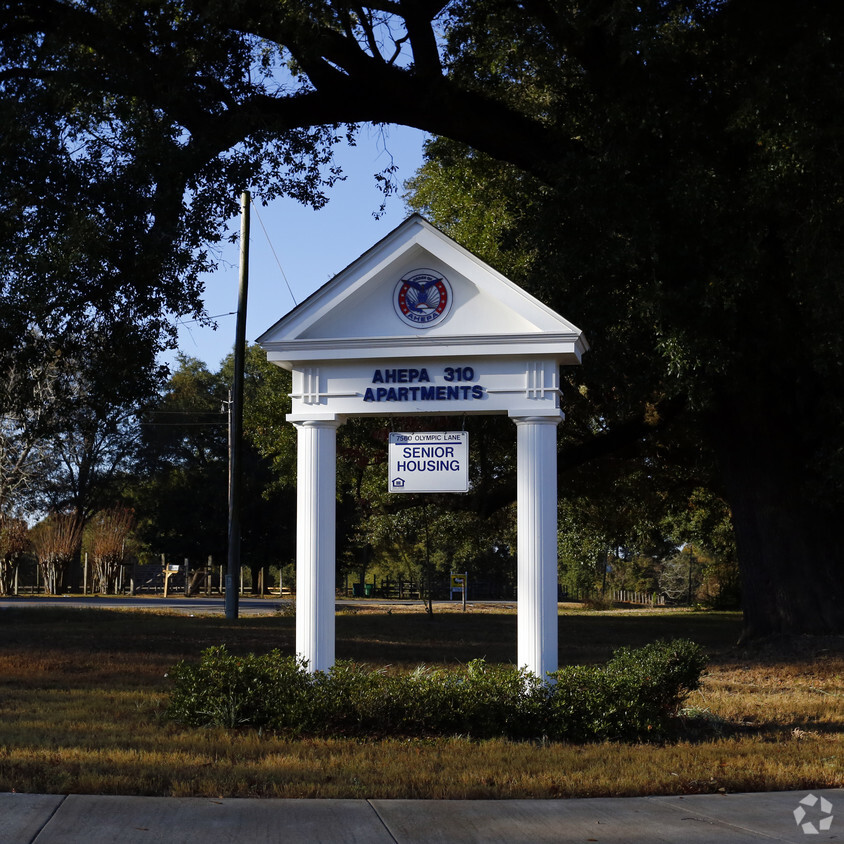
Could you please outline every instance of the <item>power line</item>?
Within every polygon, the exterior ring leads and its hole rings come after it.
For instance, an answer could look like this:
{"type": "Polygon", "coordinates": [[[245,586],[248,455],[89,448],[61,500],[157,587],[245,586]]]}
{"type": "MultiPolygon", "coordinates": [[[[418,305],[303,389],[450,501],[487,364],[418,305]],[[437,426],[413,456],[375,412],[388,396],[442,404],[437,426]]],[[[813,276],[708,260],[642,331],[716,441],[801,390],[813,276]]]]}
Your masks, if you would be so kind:
{"type": "Polygon", "coordinates": [[[294,305],[298,305],[280,261],[277,255],[274,247],[254,201],[250,201],[255,212],[268,243],[270,249],[275,259],[285,283],[294,305]]]}
{"type": "Polygon", "coordinates": [[[182,320],[177,320],[177,324],[187,326],[187,325],[203,321],[206,319],[211,320],[217,319],[222,317],[236,314],[236,311],[231,311],[229,312],[222,313],[215,315],[209,316],[202,319],[182,320]]]}

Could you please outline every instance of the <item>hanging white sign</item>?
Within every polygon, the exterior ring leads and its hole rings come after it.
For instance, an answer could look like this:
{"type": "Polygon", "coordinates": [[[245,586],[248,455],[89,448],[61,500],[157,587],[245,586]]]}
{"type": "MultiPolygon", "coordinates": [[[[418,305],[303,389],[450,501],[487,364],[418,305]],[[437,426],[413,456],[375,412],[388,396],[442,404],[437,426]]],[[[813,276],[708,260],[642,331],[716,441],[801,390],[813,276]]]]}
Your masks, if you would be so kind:
{"type": "Polygon", "coordinates": [[[399,493],[404,492],[431,493],[468,491],[468,431],[438,432],[389,433],[389,491],[399,493]]]}

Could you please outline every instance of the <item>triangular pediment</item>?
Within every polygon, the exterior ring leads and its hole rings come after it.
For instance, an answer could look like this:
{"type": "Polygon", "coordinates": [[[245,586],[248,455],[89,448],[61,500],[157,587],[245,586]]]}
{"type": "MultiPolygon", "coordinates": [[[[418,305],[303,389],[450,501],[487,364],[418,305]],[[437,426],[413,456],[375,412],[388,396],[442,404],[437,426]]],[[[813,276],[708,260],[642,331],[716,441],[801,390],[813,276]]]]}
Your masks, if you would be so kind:
{"type": "Polygon", "coordinates": [[[563,363],[577,363],[588,346],[580,330],[417,215],[413,215],[266,331],[257,341],[267,352],[270,360],[291,367],[298,361],[376,358],[385,354],[409,356],[457,354],[551,355],[563,363]]]}

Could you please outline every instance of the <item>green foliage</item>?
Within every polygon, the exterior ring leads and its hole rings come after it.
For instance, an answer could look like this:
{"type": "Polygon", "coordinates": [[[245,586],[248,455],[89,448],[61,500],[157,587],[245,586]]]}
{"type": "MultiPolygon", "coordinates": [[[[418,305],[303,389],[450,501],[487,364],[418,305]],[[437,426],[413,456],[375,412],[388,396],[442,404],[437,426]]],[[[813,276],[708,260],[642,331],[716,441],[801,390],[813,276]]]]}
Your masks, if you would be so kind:
{"type": "Polygon", "coordinates": [[[700,488],[693,491],[684,508],[676,508],[667,519],[664,528],[678,546],[685,545],[682,554],[693,554],[692,569],[697,582],[696,599],[712,606],[738,606],[740,594],[738,559],[731,512],[724,501],[707,489],[700,488]]]}
{"type": "MultiPolygon", "coordinates": [[[[210,554],[217,560],[225,558],[227,518],[228,460],[226,400],[232,376],[231,356],[223,362],[219,371],[211,372],[203,362],[180,354],[177,368],[156,403],[150,405],[141,423],[141,444],[134,467],[124,478],[124,491],[139,516],[137,535],[144,550],[156,555],[162,552],[204,563],[210,554]]],[[[268,462],[257,453],[251,441],[247,440],[244,451],[242,538],[242,561],[253,569],[253,589],[257,581],[258,568],[269,563],[285,564],[292,556],[292,520],[279,518],[280,513],[291,512],[291,490],[282,489],[268,462]]],[[[246,363],[245,394],[246,417],[258,402],[270,404],[278,398],[273,379],[290,376],[268,363],[257,347],[249,348],[246,363]]],[[[278,427],[293,428],[280,418],[275,420],[278,427]]]]}
{"type": "Polygon", "coordinates": [[[209,554],[221,560],[226,548],[227,456],[227,429],[223,403],[227,395],[226,386],[222,378],[197,359],[180,355],[176,369],[156,402],[150,405],[140,423],[140,445],[134,467],[125,477],[125,493],[138,515],[137,535],[143,549],[157,555],[163,552],[204,562],[209,554]]]}
{"type": "MultiPolygon", "coordinates": [[[[291,407],[291,373],[267,361],[266,353],[257,345],[249,345],[246,350],[244,392],[244,432],[252,445],[262,457],[271,462],[275,477],[274,483],[279,486],[292,488],[295,484],[296,450],[296,430],[285,418],[291,407]]],[[[224,362],[221,373],[228,383],[233,383],[233,356],[229,355],[224,362]]]]}
{"type": "Polygon", "coordinates": [[[701,674],[707,661],[701,648],[688,640],[676,640],[668,643],[658,643],[636,649],[624,648],[617,650],[604,669],[577,666],[564,668],[555,673],[556,684],[553,695],[549,698],[551,737],[580,740],[625,738],[630,739],[661,735],[687,694],[699,687],[701,674]]]}
{"type": "Polygon", "coordinates": [[[236,656],[229,654],[224,645],[205,649],[199,667],[180,662],[173,670],[174,686],[168,711],[170,717],[192,726],[253,727],[297,730],[310,723],[303,709],[309,687],[309,678],[302,664],[276,650],[261,656],[251,654],[236,656]]]}
{"type": "Polygon", "coordinates": [[[640,739],[662,735],[688,693],[697,688],[706,662],[702,648],[687,640],[619,650],[605,666],[576,666],[558,670],[547,684],[527,672],[474,660],[459,670],[426,670],[423,666],[408,675],[368,669],[342,661],[328,672],[308,673],[306,664],[275,651],[262,656],[229,654],[224,645],[207,649],[196,666],[181,662],[173,670],[174,686],[168,710],[169,718],[190,726],[252,727],[299,735],[395,736],[464,735],[479,738],[505,736],[517,739],[544,738],[562,740],[640,739]]]}

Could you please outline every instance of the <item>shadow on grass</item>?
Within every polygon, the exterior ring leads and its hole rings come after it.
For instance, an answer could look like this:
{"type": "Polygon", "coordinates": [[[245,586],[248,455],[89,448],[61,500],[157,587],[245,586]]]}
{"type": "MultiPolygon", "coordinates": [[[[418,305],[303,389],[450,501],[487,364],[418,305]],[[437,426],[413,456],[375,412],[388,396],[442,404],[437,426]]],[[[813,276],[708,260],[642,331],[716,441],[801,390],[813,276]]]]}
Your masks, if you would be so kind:
{"type": "MultiPolygon", "coordinates": [[[[517,623],[515,614],[466,614],[448,613],[429,617],[421,615],[376,615],[340,616],[337,620],[337,658],[384,664],[415,665],[422,663],[464,663],[474,659],[483,659],[491,663],[515,664],[517,657],[517,623]]],[[[559,617],[559,665],[605,662],[616,649],[623,646],[638,647],[660,639],[687,638],[699,643],[715,655],[730,648],[738,638],[741,623],[739,615],[732,613],[680,613],[659,615],[566,614],[559,617]]]]}
{"type": "MultiPolygon", "coordinates": [[[[286,655],[295,653],[295,619],[290,616],[249,616],[232,622],[218,616],[195,616],[96,609],[49,608],[0,610],[0,632],[3,650],[19,648],[60,652],[139,654],[191,660],[207,647],[224,643],[232,653],[265,652],[276,648],[286,655]]],[[[336,658],[382,665],[455,664],[481,658],[491,663],[516,663],[516,616],[512,613],[493,612],[424,614],[370,612],[338,615],[336,625],[336,658]]],[[[741,622],[737,613],[675,613],[655,614],[563,614],[559,620],[559,665],[603,662],[620,646],[638,647],[658,639],[688,638],[704,646],[717,662],[737,641],[741,622]]]]}
{"type": "Polygon", "coordinates": [[[39,684],[41,676],[58,676],[69,686],[82,686],[103,682],[112,688],[144,687],[152,676],[161,676],[180,660],[193,661],[208,647],[226,643],[232,653],[266,652],[276,648],[287,654],[294,651],[295,623],[293,618],[249,617],[233,622],[217,617],[194,617],[172,614],[100,609],[42,608],[0,610],[0,655],[10,657],[20,668],[15,677],[6,676],[4,683],[39,684]]]}
{"type": "Polygon", "coordinates": [[[677,717],[665,735],[666,740],[694,743],[708,742],[718,739],[737,739],[752,737],[759,741],[774,744],[780,744],[794,740],[799,741],[809,737],[825,736],[833,737],[844,733],[844,721],[825,721],[821,723],[811,723],[802,719],[784,723],[771,721],[748,722],[740,721],[732,721],[706,714],[677,717]]]}

